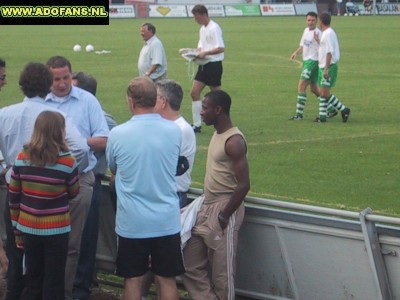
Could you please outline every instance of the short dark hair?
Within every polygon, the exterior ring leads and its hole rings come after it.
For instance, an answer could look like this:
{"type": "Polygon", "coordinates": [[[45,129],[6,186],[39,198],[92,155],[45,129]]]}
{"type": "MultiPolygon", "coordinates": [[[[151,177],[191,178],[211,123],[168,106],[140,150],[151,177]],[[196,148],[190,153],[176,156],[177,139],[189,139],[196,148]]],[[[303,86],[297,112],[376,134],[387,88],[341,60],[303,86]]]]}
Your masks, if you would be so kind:
{"type": "Polygon", "coordinates": [[[5,59],[4,61],[1,57],[0,59],[0,68],[5,68],[6,66],[6,64],[5,59]]]}
{"type": "Polygon", "coordinates": [[[208,10],[205,5],[199,4],[198,4],[193,7],[191,12],[193,13],[191,14],[195,14],[208,15],[208,10]]]}
{"type": "Polygon", "coordinates": [[[62,68],[66,66],[68,66],[69,70],[71,71],[72,69],[71,64],[69,60],[62,56],[53,56],[47,61],[46,65],[50,68],[62,68]]]}
{"type": "Polygon", "coordinates": [[[89,92],[95,96],[96,95],[97,87],[97,81],[92,75],[82,72],[77,72],[72,74],[72,79],[74,79],[77,81],[77,85],[76,86],[89,92]]]}
{"type": "Polygon", "coordinates": [[[153,81],[147,77],[137,77],[132,80],[127,89],[127,95],[135,102],[138,107],[149,108],[154,107],[156,103],[157,99],[157,93],[156,88],[153,81]]]}
{"type": "Polygon", "coordinates": [[[225,91],[221,90],[215,90],[207,93],[207,94],[203,97],[208,99],[214,106],[220,106],[225,114],[229,116],[230,115],[231,99],[231,98],[225,91]]]}
{"type": "Polygon", "coordinates": [[[167,79],[163,79],[156,82],[155,83],[157,90],[159,90],[162,95],[166,97],[169,104],[171,108],[175,111],[179,111],[180,109],[183,97],[183,91],[181,85],[177,82],[173,80],[167,79]]]}
{"type": "Polygon", "coordinates": [[[311,16],[316,18],[317,20],[318,18],[318,16],[316,12],[312,11],[311,11],[307,13],[306,17],[311,16]]]}
{"type": "Polygon", "coordinates": [[[52,74],[45,64],[41,64],[43,63],[29,62],[24,68],[20,75],[19,83],[20,87],[24,94],[26,96],[30,98],[38,96],[44,98],[50,91],[53,82],[53,78],[52,74]]]}
{"type": "Polygon", "coordinates": [[[330,25],[331,21],[331,15],[327,12],[322,12],[319,17],[321,22],[322,22],[322,24],[326,25],[330,25]]]}
{"type": "Polygon", "coordinates": [[[145,27],[146,26],[148,30],[154,34],[156,33],[156,28],[153,24],[149,23],[145,23],[141,25],[141,27],[145,27]]]}

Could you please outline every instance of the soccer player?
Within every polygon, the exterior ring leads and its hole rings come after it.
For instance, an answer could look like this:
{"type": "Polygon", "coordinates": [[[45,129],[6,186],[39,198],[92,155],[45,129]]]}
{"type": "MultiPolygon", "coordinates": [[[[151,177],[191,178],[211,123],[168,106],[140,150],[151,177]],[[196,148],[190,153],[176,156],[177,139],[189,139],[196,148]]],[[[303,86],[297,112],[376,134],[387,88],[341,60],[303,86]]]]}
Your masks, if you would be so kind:
{"type": "Polygon", "coordinates": [[[327,114],[327,107],[329,103],[331,105],[336,109],[341,111],[342,119],[343,122],[347,122],[350,114],[350,109],[343,104],[334,94],[331,94],[331,88],[335,86],[338,70],[338,64],[340,57],[340,50],[337,35],[330,25],[331,21],[331,16],[325,12],[320,14],[320,26],[322,33],[319,43],[320,45],[318,54],[319,62],[319,69],[318,82],[320,95],[319,112],[319,117],[315,118],[315,122],[326,122],[327,114]]]}
{"type": "Polygon", "coordinates": [[[192,13],[196,22],[201,25],[200,32],[200,37],[197,50],[199,54],[197,57],[202,59],[206,58],[209,62],[203,65],[199,65],[197,73],[193,82],[191,91],[193,123],[193,130],[197,133],[201,133],[201,118],[200,113],[202,109],[202,102],[200,96],[202,91],[206,85],[210,87],[210,90],[217,90],[221,88],[221,79],[223,71],[222,62],[224,58],[224,50],[225,48],[222,31],[219,25],[209,18],[207,8],[203,5],[200,4],[193,6],[192,13]]]}
{"type": "MultiPolygon", "coordinates": [[[[321,31],[317,27],[317,23],[318,15],[314,12],[308,12],[306,16],[307,27],[305,28],[300,41],[300,46],[290,55],[290,60],[294,60],[298,54],[302,52],[303,60],[302,70],[298,84],[298,92],[297,99],[296,114],[288,120],[303,120],[304,107],[307,99],[306,89],[309,85],[311,90],[319,98],[319,93],[317,84],[318,74],[318,50],[319,46],[317,41],[321,35],[321,31]]],[[[337,114],[336,110],[332,108],[328,108],[328,113],[331,117],[337,114]]]]}

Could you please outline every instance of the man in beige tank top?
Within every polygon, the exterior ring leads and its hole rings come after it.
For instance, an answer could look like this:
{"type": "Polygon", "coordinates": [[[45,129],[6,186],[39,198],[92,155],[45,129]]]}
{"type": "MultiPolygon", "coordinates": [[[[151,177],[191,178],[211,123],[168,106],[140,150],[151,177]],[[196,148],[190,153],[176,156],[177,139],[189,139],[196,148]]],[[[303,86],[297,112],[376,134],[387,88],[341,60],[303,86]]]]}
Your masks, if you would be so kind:
{"type": "Polygon", "coordinates": [[[231,97],[223,90],[215,90],[206,94],[202,104],[201,116],[206,125],[213,125],[216,130],[211,139],[208,150],[204,188],[204,202],[198,213],[196,223],[192,230],[192,236],[184,249],[184,259],[186,272],[182,277],[185,286],[193,300],[235,300],[234,284],[236,264],[236,253],[238,233],[244,217],[244,206],[243,201],[250,187],[249,172],[247,157],[247,146],[244,136],[238,128],[233,126],[230,116],[231,97]],[[207,272],[211,267],[211,273],[207,272]]]}

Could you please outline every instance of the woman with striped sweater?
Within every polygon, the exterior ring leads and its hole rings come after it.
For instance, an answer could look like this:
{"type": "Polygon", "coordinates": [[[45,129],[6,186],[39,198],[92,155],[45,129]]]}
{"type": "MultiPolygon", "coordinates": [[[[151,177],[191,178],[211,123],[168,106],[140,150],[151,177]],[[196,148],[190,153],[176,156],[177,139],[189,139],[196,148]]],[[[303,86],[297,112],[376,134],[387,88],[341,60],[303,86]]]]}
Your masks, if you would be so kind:
{"type": "Polygon", "coordinates": [[[11,220],[15,229],[16,243],[17,247],[24,249],[26,261],[26,285],[20,300],[35,299],[50,300],[64,300],[64,286],[65,266],[67,255],[68,233],[71,229],[69,211],[69,200],[79,193],[79,184],[77,164],[65,143],[65,119],[60,113],[52,111],[44,111],[37,117],[31,140],[18,155],[13,168],[9,187],[11,220]]]}

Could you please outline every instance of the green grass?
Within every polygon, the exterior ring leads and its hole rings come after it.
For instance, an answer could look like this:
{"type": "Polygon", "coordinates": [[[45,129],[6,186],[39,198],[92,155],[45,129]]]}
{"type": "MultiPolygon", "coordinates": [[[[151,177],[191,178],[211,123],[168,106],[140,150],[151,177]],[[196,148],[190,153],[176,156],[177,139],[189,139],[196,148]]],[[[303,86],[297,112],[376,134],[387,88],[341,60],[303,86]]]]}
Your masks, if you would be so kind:
{"type": "MultiPolygon", "coordinates": [[[[216,19],[223,28],[226,45],[226,59],[224,63],[223,87],[233,97],[232,118],[245,134],[249,145],[249,160],[252,186],[249,195],[360,211],[369,206],[377,213],[400,215],[400,154],[399,105],[400,83],[400,63],[398,35],[400,31],[400,18],[396,16],[362,16],[356,17],[333,17],[332,24],[338,35],[342,54],[337,85],[333,92],[353,110],[348,123],[343,124],[339,116],[325,124],[316,124],[311,121],[319,113],[316,98],[310,95],[305,112],[305,119],[300,122],[287,121],[295,112],[297,82],[299,77],[299,64],[288,61],[289,56],[298,45],[305,23],[305,17],[274,17],[220,18],[216,19]]],[[[120,124],[130,117],[126,102],[125,91],[130,79],[137,75],[137,59],[142,43],[138,29],[144,19],[111,20],[109,26],[2,26],[2,41],[0,47],[0,56],[7,60],[8,85],[0,93],[0,106],[18,102],[23,98],[18,88],[18,75],[27,61],[46,61],[50,56],[59,54],[71,59],[74,71],[86,71],[95,76],[99,82],[98,96],[105,110],[111,112],[120,124]],[[78,43],[84,46],[90,42],[98,50],[111,50],[112,54],[100,55],[85,52],[75,53],[71,48],[78,43]]],[[[166,48],[168,59],[168,76],[184,85],[185,98],[181,112],[191,122],[191,103],[189,93],[191,86],[185,62],[178,54],[179,48],[196,46],[199,26],[191,19],[152,19],[166,48]]],[[[198,149],[193,175],[193,187],[202,188],[207,147],[213,128],[204,128],[201,134],[197,135],[198,149]]]]}

